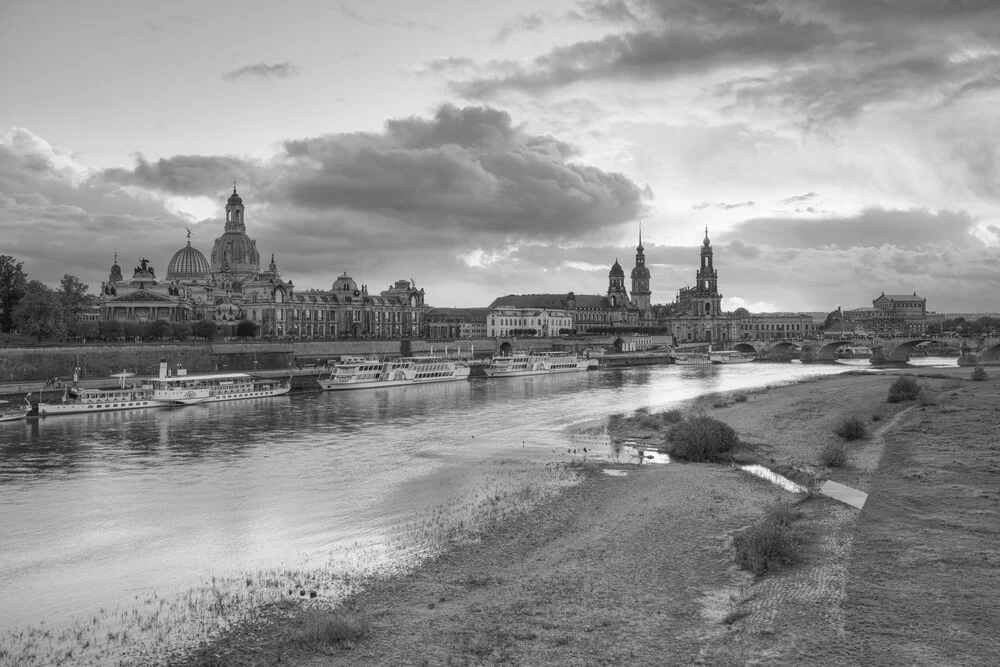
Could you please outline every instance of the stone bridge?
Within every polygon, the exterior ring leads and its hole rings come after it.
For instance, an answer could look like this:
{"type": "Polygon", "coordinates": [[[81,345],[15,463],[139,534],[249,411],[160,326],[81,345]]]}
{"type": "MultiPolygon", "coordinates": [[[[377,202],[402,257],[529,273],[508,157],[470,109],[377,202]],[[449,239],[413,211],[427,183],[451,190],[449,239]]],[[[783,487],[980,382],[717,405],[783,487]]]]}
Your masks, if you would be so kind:
{"type": "Polygon", "coordinates": [[[959,365],[1000,365],[1000,337],[906,336],[893,337],[877,337],[873,339],[839,338],[813,339],[749,340],[736,342],[731,346],[735,350],[754,353],[762,360],[775,360],[790,359],[797,353],[802,363],[819,362],[831,362],[836,360],[836,349],[845,345],[870,347],[873,353],[869,363],[876,364],[905,363],[919,344],[929,342],[941,343],[959,352],[959,365]]]}

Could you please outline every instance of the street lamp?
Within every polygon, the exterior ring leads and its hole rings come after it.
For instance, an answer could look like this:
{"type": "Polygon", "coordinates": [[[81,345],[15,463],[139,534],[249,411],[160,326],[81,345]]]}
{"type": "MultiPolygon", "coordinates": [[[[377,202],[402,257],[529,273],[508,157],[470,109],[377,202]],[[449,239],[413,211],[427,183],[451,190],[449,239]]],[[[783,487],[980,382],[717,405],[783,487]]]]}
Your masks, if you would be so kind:
{"type": "MultiPolygon", "coordinates": [[[[74,352],[76,359],[76,363],[74,369],[73,379],[74,383],[78,382],[80,378],[82,366],[81,365],[81,353],[78,352],[74,352]]],[[[82,358],[85,365],[86,354],[82,353],[82,358]]]]}

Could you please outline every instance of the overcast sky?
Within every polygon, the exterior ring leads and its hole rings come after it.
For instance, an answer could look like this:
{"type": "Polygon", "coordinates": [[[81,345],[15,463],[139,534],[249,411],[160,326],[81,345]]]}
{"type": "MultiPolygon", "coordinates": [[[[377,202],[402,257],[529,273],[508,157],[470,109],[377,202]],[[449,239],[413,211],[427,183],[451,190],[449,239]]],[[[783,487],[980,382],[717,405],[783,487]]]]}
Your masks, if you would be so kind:
{"type": "Polygon", "coordinates": [[[222,212],[235,180],[245,202],[248,233],[298,289],[327,288],[344,271],[376,293],[398,278],[413,278],[435,306],[483,306],[504,293],[561,292],[604,293],[611,263],[632,268],[640,220],[655,304],[670,302],[680,287],[692,284],[706,225],[714,245],[720,286],[727,308],[822,311],[868,305],[881,293],[920,293],[937,312],[1000,311],[1000,3],[995,0],[513,0],[331,0],[147,2],[5,0],[0,18],[0,252],[22,261],[29,276],[54,286],[68,272],[99,289],[117,252],[126,274],[145,256],[161,276],[191,227],[193,244],[207,256],[223,229],[222,212]]]}

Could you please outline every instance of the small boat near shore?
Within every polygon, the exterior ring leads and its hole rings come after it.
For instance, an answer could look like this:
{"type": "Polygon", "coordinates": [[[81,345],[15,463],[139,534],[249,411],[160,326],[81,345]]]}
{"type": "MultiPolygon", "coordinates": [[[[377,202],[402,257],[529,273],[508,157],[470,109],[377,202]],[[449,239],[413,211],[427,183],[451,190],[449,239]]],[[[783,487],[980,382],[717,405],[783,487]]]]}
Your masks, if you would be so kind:
{"type": "Polygon", "coordinates": [[[388,387],[467,380],[471,371],[468,365],[460,360],[441,357],[428,356],[424,357],[407,357],[390,360],[381,360],[369,358],[348,359],[337,363],[326,377],[321,376],[317,381],[323,390],[343,390],[388,387]]]}
{"type": "Polygon", "coordinates": [[[597,359],[582,358],[573,353],[563,352],[542,352],[538,353],[522,352],[516,352],[510,355],[494,357],[486,368],[485,373],[487,377],[512,377],[583,371],[597,367],[597,359]]]}
{"type": "Polygon", "coordinates": [[[33,408],[27,396],[21,403],[14,403],[0,399],[0,422],[12,421],[24,419],[33,408]]]}
{"type": "Polygon", "coordinates": [[[748,363],[756,360],[756,355],[738,351],[715,351],[710,353],[710,362],[714,364],[729,364],[748,363]]]}

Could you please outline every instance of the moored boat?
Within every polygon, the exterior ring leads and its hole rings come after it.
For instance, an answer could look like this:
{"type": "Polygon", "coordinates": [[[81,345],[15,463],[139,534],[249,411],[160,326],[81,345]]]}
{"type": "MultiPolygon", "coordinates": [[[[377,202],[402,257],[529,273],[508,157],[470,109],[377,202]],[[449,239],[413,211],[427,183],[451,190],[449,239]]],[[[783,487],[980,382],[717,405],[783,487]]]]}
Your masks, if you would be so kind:
{"type": "Polygon", "coordinates": [[[754,354],[737,351],[715,351],[710,353],[710,361],[714,364],[729,364],[746,363],[755,361],[756,357],[754,354]]]}
{"type": "Polygon", "coordinates": [[[263,398],[287,394],[291,388],[291,378],[262,378],[239,372],[189,375],[182,371],[173,376],[167,376],[166,361],[161,361],[159,376],[149,381],[152,388],[152,399],[168,405],[186,405],[233,400],[263,398]]]}
{"type": "Polygon", "coordinates": [[[170,403],[154,399],[152,386],[145,379],[143,384],[132,387],[119,387],[111,389],[91,388],[65,388],[60,401],[38,401],[38,416],[43,417],[52,415],[125,410],[162,407],[168,407],[170,403]]]}
{"type": "Polygon", "coordinates": [[[20,420],[25,418],[32,408],[31,404],[27,396],[21,403],[16,403],[0,400],[0,422],[20,420]]]}
{"type": "Polygon", "coordinates": [[[676,353],[671,355],[676,365],[708,365],[712,364],[712,359],[708,353],[676,353]]]}
{"type": "Polygon", "coordinates": [[[540,353],[516,352],[508,356],[500,356],[494,357],[486,368],[485,373],[487,377],[508,377],[584,371],[595,366],[596,360],[582,358],[573,353],[561,352],[546,352],[540,353]]]}
{"type": "Polygon", "coordinates": [[[382,360],[361,358],[346,360],[337,363],[326,377],[321,376],[317,381],[323,390],[344,390],[387,387],[454,381],[467,380],[470,374],[470,367],[461,360],[430,356],[406,357],[390,360],[382,360]]]}

